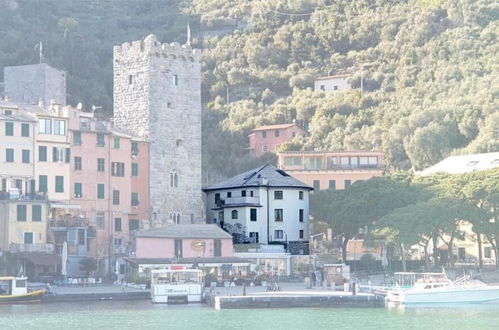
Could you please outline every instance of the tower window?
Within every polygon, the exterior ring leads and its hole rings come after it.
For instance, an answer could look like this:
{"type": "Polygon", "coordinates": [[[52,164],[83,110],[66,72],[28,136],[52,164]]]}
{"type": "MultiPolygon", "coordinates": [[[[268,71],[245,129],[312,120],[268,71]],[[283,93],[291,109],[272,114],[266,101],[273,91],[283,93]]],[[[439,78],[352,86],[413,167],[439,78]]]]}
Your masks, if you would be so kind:
{"type": "Polygon", "coordinates": [[[173,75],[173,84],[174,86],[178,86],[178,75],[173,75]]]}
{"type": "Polygon", "coordinates": [[[132,84],[133,82],[133,77],[134,76],[130,75],[128,77],[128,84],[132,84]]]}

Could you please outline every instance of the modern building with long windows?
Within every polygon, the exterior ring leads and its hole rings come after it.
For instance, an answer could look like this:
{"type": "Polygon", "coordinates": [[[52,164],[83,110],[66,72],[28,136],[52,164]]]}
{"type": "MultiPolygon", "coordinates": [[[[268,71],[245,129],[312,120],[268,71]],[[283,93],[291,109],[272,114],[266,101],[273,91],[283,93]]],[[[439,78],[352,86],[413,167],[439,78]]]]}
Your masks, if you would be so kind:
{"type": "Polygon", "coordinates": [[[206,194],[206,213],[208,222],[217,224],[233,235],[236,244],[247,244],[272,245],[281,250],[293,254],[308,254],[309,224],[309,194],[312,188],[272,165],[265,165],[202,189],[206,194]]]}
{"type": "Polygon", "coordinates": [[[367,180],[373,177],[384,175],[384,153],[379,151],[336,151],[322,152],[292,151],[279,153],[278,158],[279,168],[286,171],[290,175],[312,187],[316,190],[334,190],[347,188],[356,181],[361,180],[367,180]]]}

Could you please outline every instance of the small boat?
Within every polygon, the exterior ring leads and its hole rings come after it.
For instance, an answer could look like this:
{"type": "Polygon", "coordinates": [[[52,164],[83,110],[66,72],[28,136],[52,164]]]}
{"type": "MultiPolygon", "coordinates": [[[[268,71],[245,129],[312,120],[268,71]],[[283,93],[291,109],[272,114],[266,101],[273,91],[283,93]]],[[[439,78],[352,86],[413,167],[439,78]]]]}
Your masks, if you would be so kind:
{"type": "Polygon", "coordinates": [[[3,277],[0,277],[0,304],[13,303],[23,303],[40,302],[45,291],[46,290],[42,290],[28,291],[27,282],[27,277],[22,277],[7,276],[3,277]]]}
{"type": "Polygon", "coordinates": [[[399,288],[387,291],[386,300],[389,302],[401,303],[406,305],[413,304],[433,304],[476,303],[499,302],[499,285],[489,285],[476,280],[472,280],[469,276],[465,276],[453,282],[448,279],[444,273],[438,273],[439,276],[434,277],[428,276],[424,276],[415,282],[411,288],[399,288]]]}
{"type": "Polygon", "coordinates": [[[169,304],[182,303],[201,302],[204,297],[204,280],[203,271],[196,269],[187,269],[183,266],[172,266],[168,269],[152,270],[151,273],[151,297],[153,303],[167,303],[169,304]]]}

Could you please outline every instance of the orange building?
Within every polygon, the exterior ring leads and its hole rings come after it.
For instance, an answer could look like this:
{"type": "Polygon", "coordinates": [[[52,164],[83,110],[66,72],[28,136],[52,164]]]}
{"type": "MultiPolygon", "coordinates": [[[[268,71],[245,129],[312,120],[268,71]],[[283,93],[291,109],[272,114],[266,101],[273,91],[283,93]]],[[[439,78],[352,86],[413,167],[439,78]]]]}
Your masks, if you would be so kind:
{"type": "Polygon", "coordinates": [[[262,126],[255,128],[249,136],[249,145],[250,151],[254,156],[259,157],[267,152],[276,153],[281,145],[288,141],[290,141],[298,135],[302,136],[305,135],[305,131],[295,123],[290,124],[272,125],[262,126]]]}
{"type": "Polygon", "coordinates": [[[295,152],[285,152],[279,153],[278,166],[292,176],[317,190],[328,190],[345,189],[357,180],[366,180],[383,174],[384,170],[384,153],[379,151],[344,151],[312,152],[297,151],[295,152]]]}

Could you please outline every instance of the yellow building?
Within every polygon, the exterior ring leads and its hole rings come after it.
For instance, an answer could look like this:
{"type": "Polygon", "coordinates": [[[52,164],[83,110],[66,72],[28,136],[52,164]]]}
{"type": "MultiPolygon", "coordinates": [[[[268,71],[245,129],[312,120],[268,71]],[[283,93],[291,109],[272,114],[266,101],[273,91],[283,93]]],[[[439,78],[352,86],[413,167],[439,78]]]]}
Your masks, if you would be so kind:
{"type": "Polygon", "coordinates": [[[49,253],[53,251],[53,245],[47,243],[47,219],[49,207],[48,201],[45,197],[33,194],[32,198],[14,199],[6,193],[0,195],[0,250],[12,252],[16,253],[21,252],[42,252],[49,253]]]}

